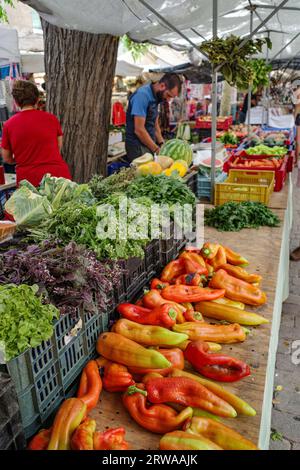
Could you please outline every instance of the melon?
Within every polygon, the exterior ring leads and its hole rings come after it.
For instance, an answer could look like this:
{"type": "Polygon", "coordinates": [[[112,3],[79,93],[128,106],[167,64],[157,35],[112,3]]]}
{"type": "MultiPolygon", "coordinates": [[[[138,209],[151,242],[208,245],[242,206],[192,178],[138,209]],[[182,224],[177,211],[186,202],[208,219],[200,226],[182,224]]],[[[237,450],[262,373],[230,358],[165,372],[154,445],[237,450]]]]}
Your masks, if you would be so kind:
{"type": "MultiPolygon", "coordinates": [[[[201,162],[201,166],[211,167],[211,158],[208,158],[202,161],[201,162]]],[[[215,167],[218,168],[223,166],[223,162],[220,159],[216,159],[215,162],[215,167]]]]}
{"type": "Polygon", "coordinates": [[[160,151],[160,155],[170,157],[174,160],[183,160],[187,162],[188,166],[192,165],[193,157],[193,152],[191,146],[186,142],[182,140],[177,139],[173,139],[165,143],[162,147],[160,151]]]}

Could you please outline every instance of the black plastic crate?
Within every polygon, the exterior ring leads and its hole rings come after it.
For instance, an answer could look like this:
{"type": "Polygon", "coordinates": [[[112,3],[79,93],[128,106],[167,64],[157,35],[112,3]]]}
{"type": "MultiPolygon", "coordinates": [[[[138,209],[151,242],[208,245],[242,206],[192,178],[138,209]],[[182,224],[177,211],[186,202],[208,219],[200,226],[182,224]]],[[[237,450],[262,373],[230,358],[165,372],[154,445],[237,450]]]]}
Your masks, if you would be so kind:
{"type": "Polygon", "coordinates": [[[63,400],[67,398],[69,389],[80,376],[83,368],[90,359],[96,356],[95,346],[98,337],[103,331],[107,331],[110,318],[112,312],[108,311],[93,313],[78,312],[73,317],[69,315],[62,316],[55,324],[54,333],[51,339],[44,342],[36,348],[29,349],[8,363],[5,368],[11,376],[16,389],[26,438],[31,437],[57,410],[63,400]]]}
{"type": "Polygon", "coordinates": [[[25,448],[26,444],[21,418],[17,395],[14,387],[13,382],[8,374],[0,372],[0,450],[21,450],[25,448]]]}
{"type": "Polygon", "coordinates": [[[145,262],[147,278],[147,281],[156,275],[160,268],[160,240],[153,240],[145,249],[145,262]]]}
{"type": "Polygon", "coordinates": [[[186,175],[186,176],[183,180],[187,185],[191,191],[195,194],[196,194],[197,182],[197,171],[194,171],[190,173],[186,175]]]}

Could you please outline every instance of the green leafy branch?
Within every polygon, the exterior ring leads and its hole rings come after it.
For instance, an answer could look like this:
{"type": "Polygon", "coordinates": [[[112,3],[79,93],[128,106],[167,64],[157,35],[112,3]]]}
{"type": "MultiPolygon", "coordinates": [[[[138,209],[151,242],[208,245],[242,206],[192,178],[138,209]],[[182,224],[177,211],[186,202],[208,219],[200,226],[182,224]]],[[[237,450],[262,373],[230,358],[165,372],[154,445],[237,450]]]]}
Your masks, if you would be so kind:
{"type": "Polygon", "coordinates": [[[139,43],[132,41],[128,35],[124,35],[122,38],[122,43],[125,49],[130,52],[135,62],[146,53],[153,47],[151,44],[147,43],[139,43]]]}

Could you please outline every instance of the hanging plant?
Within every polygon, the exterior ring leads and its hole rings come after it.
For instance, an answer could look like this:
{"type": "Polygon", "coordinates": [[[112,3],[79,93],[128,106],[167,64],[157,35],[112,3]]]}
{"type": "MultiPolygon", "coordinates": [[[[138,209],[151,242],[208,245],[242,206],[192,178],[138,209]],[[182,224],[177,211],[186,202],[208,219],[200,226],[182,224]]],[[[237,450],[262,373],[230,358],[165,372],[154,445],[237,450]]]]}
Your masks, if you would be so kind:
{"type": "Polygon", "coordinates": [[[251,39],[241,47],[241,45],[244,39],[234,35],[231,35],[225,39],[223,38],[218,38],[203,42],[200,47],[200,51],[206,54],[214,67],[220,67],[219,71],[222,73],[225,79],[231,86],[235,86],[239,89],[244,90],[248,88],[249,84],[252,84],[254,79],[254,74],[250,60],[252,56],[262,52],[263,47],[265,43],[270,50],[272,48],[272,44],[269,38],[257,39],[251,39]]]}
{"type": "Polygon", "coordinates": [[[122,38],[122,43],[125,49],[129,51],[131,54],[135,62],[151,49],[152,45],[149,43],[139,43],[132,41],[128,35],[124,35],[122,38]]]}
{"type": "Polygon", "coordinates": [[[253,77],[253,82],[252,89],[253,93],[256,93],[260,87],[266,87],[270,84],[270,80],[269,75],[272,70],[272,65],[268,64],[267,63],[265,59],[255,59],[250,62],[251,69],[252,67],[253,77]]]}

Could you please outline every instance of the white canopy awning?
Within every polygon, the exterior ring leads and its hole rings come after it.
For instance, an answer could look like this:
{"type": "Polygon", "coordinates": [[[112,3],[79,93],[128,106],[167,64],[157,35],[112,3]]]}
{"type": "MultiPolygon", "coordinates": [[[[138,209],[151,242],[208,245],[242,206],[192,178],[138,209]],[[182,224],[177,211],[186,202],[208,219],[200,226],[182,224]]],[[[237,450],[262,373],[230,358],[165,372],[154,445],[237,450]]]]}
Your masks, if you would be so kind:
{"type": "Polygon", "coordinates": [[[31,53],[27,53],[25,54],[21,54],[21,68],[23,73],[43,73],[45,72],[44,61],[44,54],[37,53],[35,54],[31,53]]]}
{"type": "MultiPolygon", "coordinates": [[[[62,2],[58,0],[24,0],[23,2],[35,8],[47,21],[61,27],[76,29],[93,33],[106,33],[116,35],[130,34],[133,39],[139,41],[161,41],[176,46],[191,47],[189,43],[172,30],[164,21],[165,19],[198,45],[204,38],[209,39],[212,35],[212,0],[145,0],[156,12],[151,12],[138,0],[66,0],[62,2]]],[[[270,35],[273,45],[272,58],[299,33],[299,37],[281,54],[281,58],[290,58],[300,52],[300,0],[289,0],[285,7],[291,9],[283,9],[270,20],[260,33],[267,35],[266,30],[270,30],[270,35]]],[[[231,33],[241,36],[249,34],[250,12],[245,8],[249,6],[249,0],[219,0],[218,36],[225,36],[231,33]]],[[[273,8],[280,4],[282,0],[256,0],[252,2],[257,6],[254,16],[254,28],[271,13],[273,8]]]]}
{"type": "Polygon", "coordinates": [[[116,76],[127,77],[136,77],[142,74],[143,70],[143,67],[139,67],[123,60],[118,59],[117,62],[115,74],[116,76]]]}
{"type": "Polygon", "coordinates": [[[8,27],[0,24],[0,65],[6,65],[10,63],[20,63],[20,57],[18,39],[18,35],[17,30],[8,27]]]}

